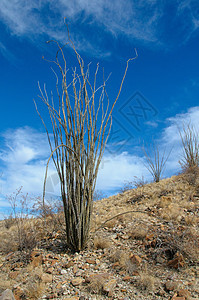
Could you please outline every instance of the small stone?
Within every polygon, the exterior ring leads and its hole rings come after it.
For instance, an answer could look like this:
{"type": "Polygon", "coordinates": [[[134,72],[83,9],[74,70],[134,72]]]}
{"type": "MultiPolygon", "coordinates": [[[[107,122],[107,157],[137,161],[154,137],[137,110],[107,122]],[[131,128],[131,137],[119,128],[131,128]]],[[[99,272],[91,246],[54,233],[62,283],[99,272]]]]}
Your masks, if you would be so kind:
{"type": "Polygon", "coordinates": [[[150,240],[153,239],[154,235],[152,232],[151,234],[146,236],[146,240],[150,240]]]}
{"type": "Polygon", "coordinates": [[[53,260],[52,259],[51,266],[54,266],[57,262],[57,260],[53,260]]]}
{"type": "Polygon", "coordinates": [[[50,274],[52,274],[54,270],[54,269],[55,268],[52,267],[48,268],[46,272],[50,274]]]}
{"type": "Polygon", "coordinates": [[[63,269],[61,269],[60,273],[63,275],[68,273],[67,270],[63,269]]]}
{"type": "Polygon", "coordinates": [[[191,297],[191,293],[187,290],[186,289],[182,289],[178,291],[178,296],[182,297],[186,297],[184,298],[189,299],[191,297]]]}
{"type": "Polygon", "coordinates": [[[16,300],[19,300],[23,298],[24,297],[24,293],[22,289],[18,286],[15,290],[14,288],[14,295],[16,300]]]}
{"type": "Polygon", "coordinates": [[[91,264],[95,264],[97,262],[93,259],[86,259],[86,263],[91,264]]]}
{"type": "Polygon", "coordinates": [[[116,279],[112,279],[108,281],[103,284],[103,291],[110,294],[109,295],[110,297],[112,293],[114,288],[116,285],[117,280],[116,279]]]}
{"type": "Polygon", "coordinates": [[[174,259],[169,261],[168,264],[168,266],[172,267],[176,269],[180,268],[178,267],[183,267],[185,262],[182,254],[177,253],[176,255],[176,259],[175,257],[174,259]]]}
{"type": "Polygon", "coordinates": [[[52,278],[52,274],[49,274],[45,273],[41,275],[43,276],[41,278],[44,283],[48,283],[52,282],[53,276],[52,278]]]}
{"type": "Polygon", "coordinates": [[[110,275],[107,273],[97,273],[99,274],[94,274],[88,275],[90,276],[86,278],[86,282],[89,283],[93,281],[91,280],[97,280],[102,281],[103,278],[103,280],[105,279],[109,279],[110,275]]]}
{"type": "Polygon", "coordinates": [[[176,290],[178,285],[177,284],[176,282],[171,281],[167,281],[165,284],[166,291],[172,291],[176,290]]]}
{"type": "Polygon", "coordinates": [[[182,297],[174,296],[170,299],[173,300],[186,300],[185,297],[182,297]]]}
{"type": "Polygon", "coordinates": [[[72,297],[64,297],[63,300],[79,300],[80,298],[76,296],[72,297]]]}
{"type": "Polygon", "coordinates": [[[39,251],[35,250],[33,250],[30,256],[31,258],[31,265],[34,267],[40,266],[43,262],[43,256],[39,251]]]}
{"type": "Polygon", "coordinates": [[[67,268],[69,268],[73,266],[74,266],[74,262],[72,261],[70,261],[62,267],[67,268]]]}
{"type": "Polygon", "coordinates": [[[73,269],[73,273],[76,274],[77,273],[79,269],[78,269],[77,265],[74,265],[73,269]]]}
{"type": "Polygon", "coordinates": [[[11,260],[14,255],[14,252],[10,252],[5,258],[5,260],[8,260],[9,262],[10,258],[11,260]]]}
{"type": "Polygon", "coordinates": [[[138,255],[134,255],[134,254],[130,256],[130,258],[131,262],[136,264],[139,265],[142,261],[142,257],[141,259],[138,255]]]}
{"type": "Polygon", "coordinates": [[[9,273],[9,278],[14,279],[16,279],[19,274],[19,271],[14,271],[9,273]]]}
{"type": "Polygon", "coordinates": [[[0,297],[0,300],[15,300],[15,299],[14,295],[10,289],[6,289],[2,294],[0,297]]]}
{"type": "Polygon", "coordinates": [[[128,281],[126,282],[132,281],[133,277],[129,276],[124,276],[123,279],[123,281],[128,281]]]}
{"type": "Polygon", "coordinates": [[[72,280],[71,281],[71,282],[73,286],[78,286],[82,284],[83,280],[81,277],[78,277],[72,280]]]}

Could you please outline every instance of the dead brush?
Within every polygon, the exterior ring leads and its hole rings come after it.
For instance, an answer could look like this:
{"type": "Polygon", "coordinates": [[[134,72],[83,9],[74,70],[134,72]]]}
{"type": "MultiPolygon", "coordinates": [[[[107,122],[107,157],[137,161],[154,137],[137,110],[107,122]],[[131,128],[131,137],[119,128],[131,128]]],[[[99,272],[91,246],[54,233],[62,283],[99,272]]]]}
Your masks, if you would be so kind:
{"type": "Polygon", "coordinates": [[[140,266],[133,262],[130,258],[129,253],[126,252],[122,250],[117,250],[110,254],[109,258],[111,262],[115,263],[119,263],[118,267],[121,269],[126,271],[130,275],[134,274],[139,268],[140,270],[140,266]]]}
{"type": "Polygon", "coordinates": [[[99,276],[94,276],[90,278],[90,282],[88,286],[88,289],[90,293],[101,295],[103,294],[103,287],[106,281],[106,278],[102,275],[97,275],[99,276]]]}
{"type": "Polygon", "coordinates": [[[170,220],[174,221],[179,222],[182,220],[183,210],[177,203],[172,203],[170,204],[166,207],[162,208],[159,212],[161,217],[166,220],[170,220]]]}
{"type": "Polygon", "coordinates": [[[37,217],[37,222],[35,222],[35,224],[39,232],[41,237],[47,236],[53,232],[60,232],[63,236],[65,232],[65,222],[62,202],[59,198],[57,199],[46,200],[44,204],[42,198],[37,198],[34,203],[32,211],[32,213],[36,215],[37,217]]]}
{"type": "MultiPolygon", "coordinates": [[[[183,154],[181,159],[179,162],[181,166],[183,172],[190,174],[196,171],[198,172],[197,170],[199,166],[199,135],[195,128],[189,124],[186,127],[184,124],[182,131],[179,130],[180,135],[183,149],[183,154]]],[[[196,175],[191,179],[193,180],[195,176],[196,175]]]]}
{"type": "Polygon", "coordinates": [[[43,283],[41,278],[42,278],[43,271],[41,267],[32,268],[30,265],[28,265],[27,270],[30,274],[31,271],[31,276],[27,278],[25,282],[24,283],[24,293],[26,298],[34,300],[39,299],[43,292],[45,287],[44,283],[43,283]]]}
{"type": "Polygon", "coordinates": [[[184,259],[186,259],[186,263],[189,264],[198,263],[199,251],[198,245],[199,243],[199,239],[198,230],[192,228],[182,226],[175,223],[170,223],[171,225],[167,227],[164,231],[160,231],[155,239],[155,244],[153,252],[152,257],[156,260],[161,257],[168,262],[175,258],[175,256],[177,253],[183,256],[184,259]]]}
{"type": "Polygon", "coordinates": [[[101,235],[96,235],[98,236],[95,236],[93,241],[94,249],[102,249],[109,248],[111,244],[109,240],[101,235]]]}
{"type": "Polygon", "coordinates": [[[130,234],[131,238],[139,240],[144,240],[148,232],[148,227],[135,226],[131,229],[130,234]]]}
{"type": "MultiPolygon", "coordinates": [[[[28,206],[28,194],[24,195],[22,192],[22,187],[15,192],[11,195],[7,197],[12,209],[12,226],[8,229],[7,230],[7,237],[5,241],[4,247],[4,251],[10,252],[11,251],[18,250],[22,253],[21,257],[28,260],[28,256],[32,249],[36,247],[37,241],[37,233],[34,227],[34,223],[32,218],[30,218],[30,210],[28,206]]],[[[5,231],[4,233],[6,233],[6,229],[5,231]]]]}
{"type": "Polygon", "coordinates": [[[137,279],[137,287],[142,290],[148,292],[150,292],[154,290],[155,286],[156,279],[148,270],[146,264],[144,270],[139,272],[139,277],[137,279]]]}

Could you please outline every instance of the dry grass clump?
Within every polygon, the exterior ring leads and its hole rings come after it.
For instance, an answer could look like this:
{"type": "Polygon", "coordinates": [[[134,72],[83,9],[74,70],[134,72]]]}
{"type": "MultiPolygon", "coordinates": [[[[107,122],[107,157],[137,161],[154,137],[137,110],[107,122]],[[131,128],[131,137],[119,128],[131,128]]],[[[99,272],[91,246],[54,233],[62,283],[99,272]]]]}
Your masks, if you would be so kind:
{"type": "Polygon", "coordinates": [[[143,272],[141,272],[140,274],[139,272],[139,277],[137,281],[137,283],[140,289],[143,290],[151,291],[154,290],[155,284],[155,277],[154,277],[151,275],[147,273],[143,272]]]}
{"type": "Polygon", "coordinates": [[[183,177],[186,182],[188,182],[189,185],[194,186],[198,185],[199,183],[199,166],[192,166],[194,167],[190,167],[187,169],[183,170],[183,177]]]}
{"type": "Polygon", "coordinates": [[[117,262],[119,263],[120,267],[125,268],[127,263],[129,259],[129,254],[122,250],[118,249],[116,250],[112,252],[111,252],[109,257],[110,261],[114,263],[117,262]]]}
{"type": "Polygon", "coordinates": [[[181,248],[184,255],[185,256],[189,259],[190,262],[194,262],[199,263],[199,246],[198,248],[199,242],[199,230],[193,227],[191,227],[189,228],[183,232],[181,242],[180,248],[181,248]]]}
{"type": "Polygon", "coordinates": [[[183,149],[183,154],[182,158],[179,163],[180,163],[181,166],[183,171],[188,172],[186,171],[192,170],[198,167],[199,167],[199,135],[195,128],[189,124],[185,127],[184,125],[182,132],[180,131],[181,140],[183,149]]]}
{"type": "Polygon", "coordinates": [[[183,213],[183,209],[176,203],[171,203],[171,204],[167,206],[169,207],[164,207],[160,212],[160,216],[166,220],[171,220],[179,222],[181,221],[183,213]]]}
{"type": "Polygon", "coordinates": [[[148,227],[144,226],[142,226],[142,227],[138,225],[138,226],[133,227],[130,232],[131,237],[134,239],[140,240],[144,240],[148,232],[148,227]]]}
{"type": "Polygon", "coordinates": [[[187,225],[194,225],[198,224],[199,218],[197,216],[193,215],[186,215],[184,218],[185,221],[187,225]]]}
{"type": "Polygon", "coordinates": [[[16,231],[11,229],[14,227],[12,226],[13,227],[5,230],[5,228],[0,230],[0,242],[1,240],[0,247],[0,252],[2,252],[4,254],[8,254],[8,253],[13,251],[17,251],[18,247],[17,241],[15,240],[16,236],[16,231]]]}
{"type": "Polygon", "coordinates": [[[43,282],[42,284],[42,280],[41,280],[43,272],[41,267],[36,267],[31,271],[31,275],[28,279],[25,284],[25,288],[24,291],[27,298],[28,299],[37,299],[41,296],[44,289],[45,287],[43,282]]]}
{"type": "Polygon", "coordinates": [[[95,236],[93,241],[94,247],[94,249],[102,249],[109,248],[111,244],[109,240],[101,235],[96,235],[98,236],[95,236]]]}
{"type": "Polygon", "coordinates": [[[159,201],[158,206],[158,207],[163,208],[168,207],[172,202],[172,198],[169,196],[162,196],[159,201]]]}
{"type": "Polygon", "coordinates": [[[88,286],[88,289],[90,293],[101,295],[103,294],[103,287],[107,279],[106,277],[100,274],[93,276],[90,277],[90,282],[88,286]]]}
{"type": "Polygon", "coordinates": [[[145,291],[149,292],[154,290],[155,289],[155,285],[156,279],[148,270],[146,265],[145,264],[144,270],[139,272],[139,276],[136,281],[137,281],[137,287],[142,290],[145,291]]]}

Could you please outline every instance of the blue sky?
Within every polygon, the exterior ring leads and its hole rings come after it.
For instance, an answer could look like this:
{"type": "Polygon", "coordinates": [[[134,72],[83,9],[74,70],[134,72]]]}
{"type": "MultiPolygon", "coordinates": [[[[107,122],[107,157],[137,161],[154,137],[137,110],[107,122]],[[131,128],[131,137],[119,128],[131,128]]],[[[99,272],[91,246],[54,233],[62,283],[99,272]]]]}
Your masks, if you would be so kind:
{"type": "MultiPolygon", "coordinates": [[[[42,188],[46,162],[49,155],[49,149],[43,127],[34,107],[33,98],[39,103],[38,80],[41,85],[46,84],[48,91],[55,88],[55,79],[48,63],[42,60],[42,56],[50,59],[54,58],[56,48],[44,42],[52,38],[62,43],[68,41],[64,21],[65,17],[69,26],[71,37],[86,64],[92,62],[91,66],[94,70],[97,62],[105,71],[105,76],[111,74],[108,84],[109,98],[113,101],[116,95],[125,67],[126,60],[135,55],[134,47],[138,53],[138,58],[130,64],[121,95],[114,110],[112,132],[104,156],[99,173],[97,188],[110,194],[120,189],[125,181],[132,181],[135,176],[150,179],[148,172],[144,166],[144,158],[141,149],[143,142],[148,143],[153,139],[157,141],[161,151],[173,149],[168,161],[165,176],[176,174],[179,170],[179,161],[181,153],[180,140],[178,129],[184,123],[190,122],[198,129],[199,107],[199,1],[184,0],[178,1],[171,0],[165,1],[152,0],[144,1],[128,0],[124,1],[118,0],[109,1],[101,0],[96,1],[80,0],[42,0],[38,1],[16,0],[0,0],[0,99],[1,103],[0,120],[0,209],[5,213],[8,203],[4,197],[23,185],[23,191],[38,195],[42,194],[42,188]]],[[[52,165],[49,174],[48,188],[49,194],[59,194],[59,189],[52,165]]],[[[74,55],[69,47],[65,51],[69,68],[74,67],[76,63],[74,55]]],[[[41,113],[45,115],[44,107],[41,113]]]]}

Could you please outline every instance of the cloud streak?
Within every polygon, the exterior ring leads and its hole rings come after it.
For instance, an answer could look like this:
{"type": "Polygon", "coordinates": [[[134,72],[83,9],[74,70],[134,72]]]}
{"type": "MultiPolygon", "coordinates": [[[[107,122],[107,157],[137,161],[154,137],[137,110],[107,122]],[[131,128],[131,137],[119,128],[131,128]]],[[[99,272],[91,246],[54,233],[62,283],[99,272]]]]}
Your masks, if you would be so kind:
{"type": "MultiPolygon", "coordinates": [[[[4,143],[1,147],[0,158],[1,171],[0,182],[0,208],[2,209],[8,206],[4,196],[12,193],[21,186],[23,186],[23,192],[36,196],[41,195],[43,190],[43,185],[46,163],[50,153],[48,144],[46,134],[29,127],[23,127],[11,131],[6,131],[2,136],[4,143]]],[[[112,155],[105,151],[99,171],[96,188],[109,194],[120,190],[125,181],[132,182],[135,176],[139,178],[143,177],[148,180],[151,180],[151,176],[145,166],[145,160],[142,153],[135,146],[133,153],[123,152],[112,155]]],[[[183,129],[183,125],[191,124],[199,133],[199,126],[198,122],[199,116],[199,107],[192,107],[187,112],[179,114],[166,120],[166,125],[162,133],[158,142],[161,156],[165,149],[169,151],[173,149],[166,164],[165,176],[170,176],[176,174],[180,171],[179,161],[181,157],[182,153],[181,139],[179,133],[179,129],[183,129]]],[[[59,184],[58,178],[52,163],[49,168],[47,184],[47,196],[60,195],[59,184]]]]}
{"type": "MultiPolygon", "coordinates": [[[[51,38],[61,41],[65,40],[65,31],[63,31],[63,20],[66,19],[72,29],[73,34],[73,38],[80,50],[86,51],[95,55],[102,55],[102,51],[104,39],[104,33],[108,33],[113,38],[124,36],[131,40],[158,46],[168,47],[182,43],[190,38],[199,28],[199,14],[196,0],[177,1],[139,0],[141,1],[129,0],[124,1],[118,0],[109,1],[103,0],[70,0],[72,1],[58,0],[29,1],[23,0],[1,0],[0,5],[0,17],[10,30],[12,34],[18,37],[25,37],[34,40],[44,34],[51,38]],[[173,29],[175,25],[175,31],[173,29]]],[[[107,49],[106,55],[110,55],[110,50],[107,49]]]]}

